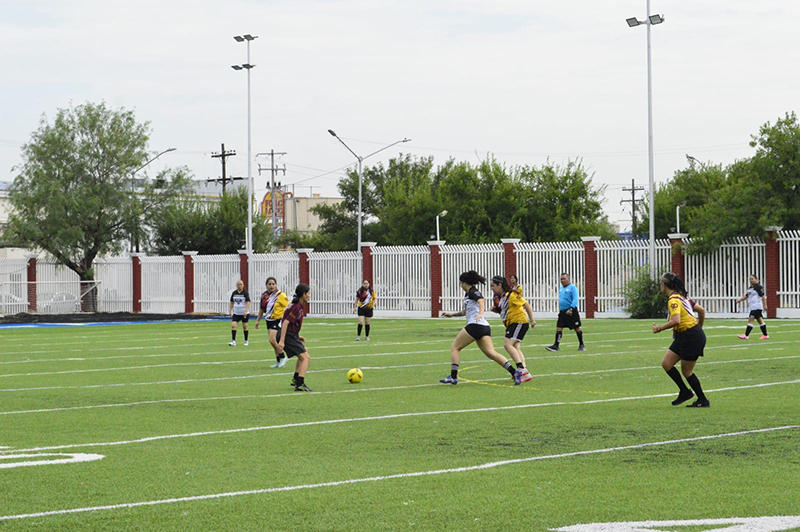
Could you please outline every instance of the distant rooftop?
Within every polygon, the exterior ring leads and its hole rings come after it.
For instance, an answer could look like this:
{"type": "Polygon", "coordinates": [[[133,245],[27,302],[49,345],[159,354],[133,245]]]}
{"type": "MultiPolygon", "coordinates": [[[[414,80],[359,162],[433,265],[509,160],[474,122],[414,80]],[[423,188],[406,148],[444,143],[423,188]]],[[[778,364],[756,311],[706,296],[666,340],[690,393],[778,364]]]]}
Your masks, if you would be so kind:
{"type": "Polygon", "coordinates": [[[10,182],[0,181],[0,191],[8,190],[8,188],[13,184],[10,182]]]}

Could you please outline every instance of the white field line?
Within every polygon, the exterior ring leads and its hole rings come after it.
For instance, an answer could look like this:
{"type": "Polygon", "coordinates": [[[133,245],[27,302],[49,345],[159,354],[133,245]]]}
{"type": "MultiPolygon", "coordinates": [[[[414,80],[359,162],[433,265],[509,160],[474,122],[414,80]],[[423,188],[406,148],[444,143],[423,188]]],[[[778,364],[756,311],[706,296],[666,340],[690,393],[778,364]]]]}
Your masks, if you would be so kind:
{"type": "Polygon", "coordinates": [[[127,509],[146,506],[150,506],[242,496],[303,490],[406,478],[411,478],[485,470],[514,464],[608,453],[693,442],[712,440],[731,437],[798,429],[800,425],[782,426],[716,434],[687,438],[660,441],[548,455],[544,455],[513,459],[447,469],[429,470],[378,476],[357,478],[312,484],[306,484],[249,490],[211,494],[99,506],[0,516],[0,521],[82,513],[104,510],[127,509]]]}
{"type": "MultiPolygon", "coordinates": [[[[578,401],[565,401],[464,409],[422,412],[411,412],[354,418],[344,418],[241,428],[155,436],[122,441],[69,444],[21,449],[15,449],[11,451],[0,451],[0,456],[9,452],[22,453],[69,449],[117,446],[167,440],[229,434],[233,434],[290,428],[389,420],[416,417],[454,415],[557,406],[568,406],[587,405],[668,397],[673,397],[675,393],[640,396],[636,396],[578,401]]],[[[796,380],[730,387],[709,390],[705,393],[712,393],[800,383],[800,379],[796,380]]],[[[303,396],[308,397],[314,394],[307,394],[303,396]]]]}
{"type": "MultiPolygon", "coordinates": [[[[13,411],[0,411],[0,415],[13,415],[58,412],[78,410],[174,403],[251,399],[265,399],[287,397],[296,397],[296,393],[281,393],[277,394],[258,394],[231,396],[223,396],[149,400],[124,403],[115,403],[67,407],[13,411]]],[[[562,376],[579,376],[630,371],[637,371],[660,370],[660,366],[639,366],[641,367],[619,368],[574,372],[558,372],[533,375],[537,380],[545,377],[562,376]]],[[[367,392],[401,390],[440,386],[439,382],[431,384],[405,385],[398,386],[369,388],[362,387],[345,390],[315,392],[321,394],[362,393],[367,392]]],[[[768,361],[778,361],[786,359],[798,359],[800,355],[791,356],[706,362],[703,366],[720,364],[745,363],[768,361]]],[[[503,381],[509,380],[507,378],[482,379],[478,382],[503,381]]],[[[325,372],[340,371],[344,372],[346,368],[321,370],[325,372]]],[[[289,372],[288,373],[270,374],[270,376],[288,376],[289,372]]],[[[472,362],[464,362],[464,364],[483,362],[490,362],[487,360],[472,362]]],[[[408,365],[401,368],[416,367],[421,365],[408,365]]],[[[397,366],[390,369],[398,369],[397,366]]]]}
{"type": "MultiPolygon", "coordinates": [[[[253,360],[232,360],[172,363],[104,368],[94,368],[88,369],[22,373],[0,374],[0,378],[41,376],[121,371],[173,367],[208,366],[215,366],[235,364],[262,363],[267,359],[257,359],[253,360]]],[[[331,359],[376,357],[383,356],[396,356],[414,354],[429,354],[442,352],[440,350],[427,350],[423,351],[388,352],[384,353],[367,353],[340,355],[314,356],[314,360],[319,361],[331,359]]],[[[616,352],[580,352],[573,354],[538,356],[526,355],[526,360],[536,360],[570,358],[583,358],[603,356],[634,354],[641,354],[634,351],[618,351],[616,352]]],[[[212,355],[216,353],[210,352],[208,353],[200,353],[178,354],[171,356],[197,356],[212,355]]],[[[732,349],[731,346],[708,346],[705,350],[726,349],[732,349]]],[[[773,342],[769,345],[784,344],[794,344],[798,342],[786,341],[784,342],[773,342]]],[[[84,360],[90,361],[106,359],[114,359],[118,357],[105,357],[100,359],[92,358],[84,360]]],[[[162,355],[144,355],[133,358],[142,358],[162,355]]],[[[270,357],[271,353],[264,353],[264,355],[270,357]]],[[[230,351],[221,351],[220,353],[230,353],[230,351]]],[[[431,343],[429,342],[411,342],[415,343],[431,343]]],[[[395,344],[399,345],[409,345],[407,344],[395,344]]]]}

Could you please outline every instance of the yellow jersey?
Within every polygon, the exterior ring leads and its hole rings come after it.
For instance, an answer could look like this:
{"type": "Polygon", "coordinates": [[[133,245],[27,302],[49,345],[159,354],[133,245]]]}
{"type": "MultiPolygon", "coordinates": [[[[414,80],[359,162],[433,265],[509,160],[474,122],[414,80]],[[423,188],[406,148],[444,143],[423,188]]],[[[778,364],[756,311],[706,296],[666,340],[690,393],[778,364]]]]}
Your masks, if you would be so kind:
{"type": "Polygon", "coordinates": [[[271,294],[265,291],[262,295],[261,300],[261,308],[264,313],[266,319],[271,320],[280,320],[283,316],[287,307],[289,306],[289,300],[285,293],[277,290],[271,294]]]}
{"type": "Polygon", "coordinates": [[[676,332],[682,332],[694,327],[698,323],[693,314],[691,303],[686,299],[677,293],[673,293],[668,300],[668,307],[670,320],[676,314],[680,315],[680,323],[672,329],[676,332]]]}
{"type": "Polygon", "coordinates": [[[527,316],[524,307],[526,300],[522,297],[520,292],[514,290],[503,294],[499,305],[504,325],[507,327],[512,324],[521,323],[528,323],[527,316]]]}

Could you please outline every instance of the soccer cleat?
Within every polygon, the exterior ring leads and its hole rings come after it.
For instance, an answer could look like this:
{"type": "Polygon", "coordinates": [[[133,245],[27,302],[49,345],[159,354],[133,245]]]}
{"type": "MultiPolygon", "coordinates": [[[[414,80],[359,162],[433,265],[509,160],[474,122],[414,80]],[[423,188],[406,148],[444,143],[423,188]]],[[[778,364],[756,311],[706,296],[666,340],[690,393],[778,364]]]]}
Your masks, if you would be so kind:
{"type": "Polygon", "coordinates": [[[360,341],[360,336],[357,336],[356,339],[356,341],[360,341]]]}
{"type": "Polygon", "coordinates": [[[271,365],[270,367],[273,368],[281,368],[285,367],[288,360],[288,357],[281,357],[277,360],[276,364],[271,365]]]}
{"type": "Polygon", "coordinates": [[[249,343],[246,339],[243,345],[246,346],[250,345],[249,344],[249,343]]]}
{"type": "Polygon", "coordinates": [[[694,408],[709,408],[711,403],[707,400],[699,400],[699,399],[694,402],[688,405],[687,406],[687,407],[694,408]]]}
{"type": "Polygon", "coordinates": [[[746,340],[750,338],[747,335],[741,334],[737,336],[739,339],[743,339],[746,340]]]}
{"type": "Polygon", "coordinates": [[[304,383],[303,384],[295,385],[294,390],[295,391],[306,392],[310,392],[314,391],[312,390],[304,383]]]}
{"type": "Polygon", "coordinates": [[[448,377],[439,380],[440,383],[447,384],[457,385],[458,383],[458,379],[451,376],[446,376],[448,377]]]}
{"type": "Polygon", "coordinates": [[[690,390],[686,390],[680,392],[678,397],[672,401],[672,406],[677,406],[689,400],[694,397],[694,393],[690,390]]]}
{"type": "Polygon", "coordinates": [[[291,386],[293,387],[297,385],[295,380],[293,377],[290,383],[290,387],[291,386]]]}
{"type": "Polygon", "coordinates": [[[762,335],[760,338],[761,340],[768,339],[769,339],[769,335],[762,335]]]}
{"type": "Polygon", "coordinates": [[[586,351],[586,346],[582,344],[578,347],[578,351],[586,351]]]}
{"type": "Polygon", "coordinates": [[[544,347],[549,351],[554,352],[560,351],[559,350],[559,346],[556,344],[553,345],[544,347]]]}
{"type": "Polygon", "coordinates": [[[368,336],[366,336],[365,339],[365,341],[370,341],[370,337],[368,336]]]}
{"type": "Polygon", "coordinates": [[[236,342],[237,341],[233,340],[227,345],[232,346],[236,346],[236,342]]]}
{"type": "Polygon", "coordinates": [[[524,383],[529,381],[533,379],[532,375],[531,375],[527,369],[528,368],[522,368],[522,372],[520,377],[520,381],[524,383]]]}
{"type": "Polygon", "coordinates": [[[514,385],[517,386],[521,384],[521,379],[522,371],[518,368],[515,372],[513,377],[514,385]]]}

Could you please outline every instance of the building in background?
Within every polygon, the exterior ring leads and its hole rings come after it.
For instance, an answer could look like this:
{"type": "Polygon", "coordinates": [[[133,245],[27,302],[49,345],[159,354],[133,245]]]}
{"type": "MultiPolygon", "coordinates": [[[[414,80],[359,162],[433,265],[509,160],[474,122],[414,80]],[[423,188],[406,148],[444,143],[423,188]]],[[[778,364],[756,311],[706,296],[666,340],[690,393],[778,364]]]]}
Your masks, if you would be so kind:
{"type": "MultiPolygon", "coordinates": [[[[275,193],[275,206],[276,222],[281,231],[294,230],[302,234],[307,234],[316,231],[320,225],[320,218],[310,210],[317,205],[328,205],[332,206],[343,202],[344,198],[324,197],[313,193],[311,197],[296,197],[290,192],[278,189],[275,193]]],[[[272,194],[268,192],[261,200],[260,207],[261,215],[268,219],[272,218],[272,194]]]]}

